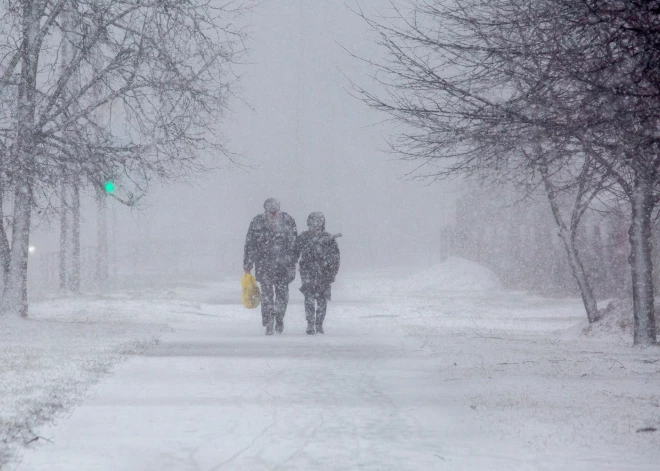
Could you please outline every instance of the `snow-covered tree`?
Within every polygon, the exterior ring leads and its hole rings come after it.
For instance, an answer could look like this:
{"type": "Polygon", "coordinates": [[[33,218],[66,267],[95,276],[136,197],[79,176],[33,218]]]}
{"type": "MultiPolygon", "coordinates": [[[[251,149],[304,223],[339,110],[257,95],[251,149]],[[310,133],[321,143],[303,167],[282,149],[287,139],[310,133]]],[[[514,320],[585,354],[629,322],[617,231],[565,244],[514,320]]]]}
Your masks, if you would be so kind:
{"type": "Polygon", "coordinates": [[[61,182],[73,187],[72,203],[75,207],[76,186],[100,187],[109,177],[121,177],[124,202],[131,204],[144,193],[153,178],[175,178],[203,169],[203,158],[225,153],[216,126],[226,106],[234,76],[231,67],[242,47],[242,33],[232,22],[245,6],[231,2],[192,2],[185,0],[22,0],[3,2],[1,6],[0,51],[0,123],[5,195],[10,191],[12,209],[10,271],[2,302],[5,312],[27,315],[26,281],[31,214],[34,207],[59,195],[61,182]],[[65,61],[60,60],[63,51],[68,50],[65,61]]]}
{"type": "Polygon", "coordinates": [[[426,161],[427,176],[438,178],[459,174],[476,175],[491,182],[508,181],[529,188],[544,188],[591,323],[599,317],[589,280],[574,244],[580,221],[593,199],[608,193],[610,198],[624,197],[631,209],[631,266],[635,312],[635,344],[655,343],[650,240],[650,217],[656,205],[654,193],[658,180],[657,106],[660,101],[658,82],[658,32],[660,13],[657,1],[619,0],[536,0],[458,0],[453,2],[413,0],[400,7],[393,1],[394,13],[381,20],[368,19],[389,56],[377,65],[376,77],[388,92],[383,95],[359,88],[361,95],[371,106],[389,113],[408,127],[392,145],[407,158],[426,161]]]}

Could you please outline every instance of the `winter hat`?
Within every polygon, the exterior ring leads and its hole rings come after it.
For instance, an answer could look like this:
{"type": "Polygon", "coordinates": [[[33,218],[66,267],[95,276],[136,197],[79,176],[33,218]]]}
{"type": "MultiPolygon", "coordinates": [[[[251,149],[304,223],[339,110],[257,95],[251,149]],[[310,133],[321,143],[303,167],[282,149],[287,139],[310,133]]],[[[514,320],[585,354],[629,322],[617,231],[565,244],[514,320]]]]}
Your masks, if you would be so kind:
{"type": "Polygon", "coordinates": [[[280,201],[275,198],[268,198],[264,203],[264,208],[266,212],[271,213],[280,211],[280,201]]]}
{"type": "Polygon", "coordinates": [[[312,212],[308,217],[307,221],[307,225],[309,229],[316,229],[325,230],[325,220],[324,215],[320,212],[312,212]]]}

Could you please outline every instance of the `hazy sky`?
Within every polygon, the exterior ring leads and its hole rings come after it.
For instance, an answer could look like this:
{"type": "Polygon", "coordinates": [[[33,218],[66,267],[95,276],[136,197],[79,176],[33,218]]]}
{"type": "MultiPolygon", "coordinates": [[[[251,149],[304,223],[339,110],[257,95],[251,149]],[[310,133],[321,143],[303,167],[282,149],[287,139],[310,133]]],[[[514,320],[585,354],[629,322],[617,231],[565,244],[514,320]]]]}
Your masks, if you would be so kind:
{"type": "MultiPolygon", "coordinates": [[[[134,243],[145,238],[163,240],[190,238],[200,241],[233,241],[232,246],[244,239],[251,218],[262,211],[263,200],[271,196],[281,199],[282,210],[292,214],[302,232],[309,212],[323,211],[329,232],[341,232],[342,266],[346,268],[397,263],[406,265],[426,262],[437,254],[447,195],[439,185],[428,186],[401,178],[413,168],[385,152],[388,126],[379,124],[384,118],[347,93],[352,79],[368,85],[369,67],[346,52],[343,47],[369,59],[380,53],[366,25],[340,0],[270,0],[254,9],[244,20],[249,24],[249,52],[237,93],[246,103],[235,99],[222,127],[230,149],[242,155],[246,164],[253,168],[227,168],[202,176],[192,184],[170,184],[154,189],[146,201],[148,208],[139,213],[117,208],[117,224],[113,229],[121,242],[134,243]]],[[[95,220],[93,206],[85,205],[84,245],[95,245],[95,220]]],[[[46,250],[56,250],[59,234],[55,224],[47,236],[41,228],[34,237],[46,250]]],[[[387,8],[388,0],[361,0],[360,5],[368,11],[387,8]]]]}

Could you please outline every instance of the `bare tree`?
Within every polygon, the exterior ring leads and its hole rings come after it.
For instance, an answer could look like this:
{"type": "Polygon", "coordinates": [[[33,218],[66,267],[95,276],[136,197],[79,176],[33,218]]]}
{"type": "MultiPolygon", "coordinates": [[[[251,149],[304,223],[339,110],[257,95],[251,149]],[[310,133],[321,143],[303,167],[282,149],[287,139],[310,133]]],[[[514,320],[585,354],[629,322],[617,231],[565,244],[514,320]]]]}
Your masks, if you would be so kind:
{"type": "Polygon", "coordinates": [[[657,184],[657,144],[658,66],[658,3],[632,0],[541,0],[533,2],[522,0],[422,0],[407,2],[405,8],[392,3],[395,14],[380,22],[368,19],[389,54],[387,61],[377,64],[377,79],[388,92],[379,95],[359,88],[360,95],[372,106],[388,112],[413,131],[402,134],[393,146],[407,158],[420,159],[433,169],[429,176],[436,178],[463,173],[480,175],[491,180],[506,178],[544,187],[552,205],[561,188],[576,198],[569,225],[555,215],[574,274],[579,284],[590,322],[596,320],[595,304],[571,241],[585,207],[599,192],[618,188],[632,207],[631,243],[632,249],[633,298],[635,302],[635,344],[655,343],[650,248],[650,216],[655,206],[654,189],[657,184]]]}
{"type": "Polygon", "coordinates": [[[545,96],[552,98],[543,102],[545,129],[564,128],[562,135],[571,135],[581,150],[589,155],[601,174],[606,175],[616,184],[609,188],[611,195],[625,199],[630,212],[630,261],[634,310],[634,343],[644,345],[656,343],[656,333],[653,295],[651,217],[657,206],[660,163],[658,132],[660,117],[657,112],[660,102],[660,2],[632,0],[546,0],[529,7],[518,1],[509,1],[508,5],[530,33],[516,35],[512,28],[506,32],[527,45],[529,50],[519,50],[519,57],[512,61],[519,76],[528,77],[523,89],[531,92],[542,87],[545,96]]]}
{"type": "MultiPolygon", "coordinates": [[[[525,46],[529,38],[513,45],[509,40],[510,32],[501,30],[501,20],[492,12],[505,3],[476,1],[448,3],[438,1],[410,2],[408,14],[392,3],[395,14],[384,23],[365,18],[378,34],[380,44],[388,51],[387,62],[375,64],[378,69],[376,79],[388,92],[383,95],[358,87],[358,93],[369,105],[392,115],[412,131],[401,134],[391,145],[406,159],[422,160],[421,177],[435,179],[458,175],[476,176],[491,182],[513,184],[532,192],[540,187],[545,190],[576,281],[581,293],[589,322],[595,322],[599,317],[596,301],[575,244],[578,225],[589,203],[608,183],[603,176],[594,175],[589,166],[591,162],[561,126],[554,122],[549,127],[543,103],[549,99],[543,86],[531,81],[512,61],[519,61],[521,45],[525,46]],[[568,197],[572,198],[567,224],[558,203],[568,197]]],[[[509,28],[524,28],[523,24],[508,19],[509,28]]]]}
{"type": "Polygon", "coordinates": [[[18,60],[10,59],[2,65],[3,86],[18,97],[14,106],[10,100],[3,100],[4,109],[0,118],[6,129],[6,141],[10,150],[6,172],[14,194],[10,274],[3,302],[5,312],[27,315],[26,280],[31,212],[41,199],[49,197],[58,187],[63,166],[83,184],[101,185],[108,175],[121,175],[125,193],[123,200],[130,204],[146,191],[152,179],[186,176],[203,169],[203,159],[215,154],[226,154],[215,127],[226,107],[234,77],[231,66],[242,47],[243,34],[232,22],[246,5],[236,3],[192,2],[185,0],[77,0],[22,0],[6,6],[5,17],[11,26],[0,40],[0,48],[19,43],[18,60]],[[62,20],[71,4],[75,8],[76,22],[67,28],[62,20]],[[72,51],[65,67],[59,67],[58,56],[65,44],[72,51]],[[107,114],[95,113],[103,107],[112,110],[107,114]]]}
{"type": "Polygon", "coordinates": [[[558,232],[564,246],[572,273],[578,286],[588,318],[589,323],[596,322],[601,316],[598,309],[592,286],[579,253],[576,242],[580,223],[590,204],[597,195],[603,191],[605,180],[601,177],[598,181],[594,182],[594,169],[589,158],[585,158],[579,177],[569,176],[569,184],[572,188],[572,182],[577,182],[577,187],[567,191],[556,184],[557,175],[550,175],[548,168],[544,163],[544,158],[539,165],[539,171],[554,220],[559,230],[558,232]],[[570,203],[561,204],[561,197],[571,199],[570,203]],[[568,217],[563,215],[562,207],[567,209],[568,217]]]}
{"type": "Polygon", "coordinates": [[[562,58],[558,68],[560,74],[570,79],[581,99],[580,108],[573,107],[570,112],[580,111],[583,124],[580,136],[584,145],[614,176],[622,196],[629,205],[631,222],[629,232],[631,252],[632,294],[634,309],[634,343],[644,345],[653,344],[656,340],[656,327],[654,304],[651,219],[660,201],[659,187],[660,179],[660,83],[660,0],[585,0],[577,3],[566,0],[555,0],[565,27],[563,31],[572,34],[573,43],[556,40],[552,44],[557,56],[562,58]]]}

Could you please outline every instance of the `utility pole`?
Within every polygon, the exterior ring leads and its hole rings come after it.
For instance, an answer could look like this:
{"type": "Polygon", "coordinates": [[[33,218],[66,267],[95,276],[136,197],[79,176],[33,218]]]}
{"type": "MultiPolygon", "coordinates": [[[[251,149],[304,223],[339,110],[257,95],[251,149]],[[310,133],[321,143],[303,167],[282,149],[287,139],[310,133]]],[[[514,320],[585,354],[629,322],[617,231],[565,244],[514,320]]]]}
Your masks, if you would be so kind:
{"type": "Polygon", "coordinates": [[[62,168],[62,178],[60,191],[61,193],[60,197],[61,201],[60,210],[60,239],[59,262],[59,286],[61,290],[67,290],[67,278],[68,266],[67,262],[68,242],[68,209],[65,172],[64,168],[62,168]]]}
{"type": "Polygon", "coordinates": [[[70,288],[73,293],[79,293],[81,286],[81,255],[80,232],[81,216],[80,189],[79,178],[74,175],[72,185],[72,206],[71,210],[72,214],[72,246],[70,288]]]}
{"type": "Polygon", "coordinates": [[[97,193],[97,242],[96,265],[96,281],[99,286],[104,284],[108,277],[108,246],[107,223],[107,196],[105,192],[99,190],[97,193]]]}

